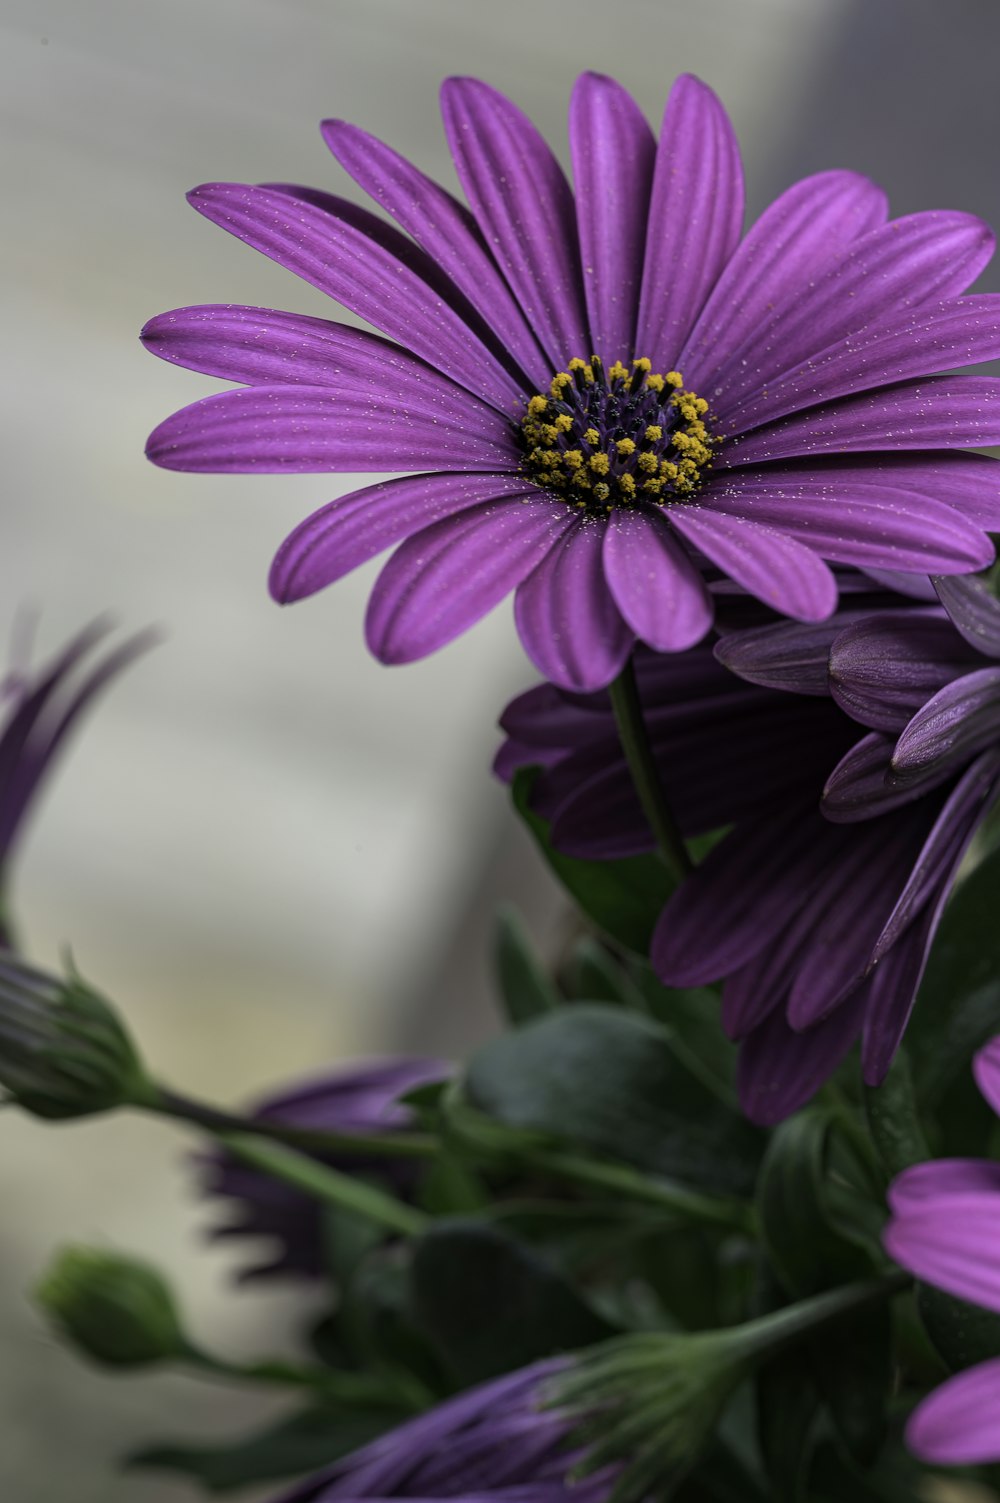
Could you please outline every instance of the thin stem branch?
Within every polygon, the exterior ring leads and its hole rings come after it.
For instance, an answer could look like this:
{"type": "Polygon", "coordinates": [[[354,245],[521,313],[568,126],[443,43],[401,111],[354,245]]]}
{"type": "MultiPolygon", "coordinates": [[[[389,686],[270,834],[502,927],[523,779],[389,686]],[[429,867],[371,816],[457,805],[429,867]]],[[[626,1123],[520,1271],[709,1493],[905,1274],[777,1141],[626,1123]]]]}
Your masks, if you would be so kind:
{"type": "Polygon", "coordinates": [[[652,751],[639,698],[632,658],[609,687],[610,698],[623,751],[641,806],[669,870],[678,881],[692,869],[692,862],[669,805],[652,751]]]}
{"type": "Polygon", "coordinates": [[[648,1204],[673,1212],[684,1219],[742,1231],[752,1236],[755,1226],[752,1208],[742,1202],[712,1198],[667,1181],[651,1179],[626,1165],[589,1159],[569,1153],[541,1149],[530,1151],[525,1157],[530,1164],[559,1178],[608,1190],[631,1201],[648,1204]]]}

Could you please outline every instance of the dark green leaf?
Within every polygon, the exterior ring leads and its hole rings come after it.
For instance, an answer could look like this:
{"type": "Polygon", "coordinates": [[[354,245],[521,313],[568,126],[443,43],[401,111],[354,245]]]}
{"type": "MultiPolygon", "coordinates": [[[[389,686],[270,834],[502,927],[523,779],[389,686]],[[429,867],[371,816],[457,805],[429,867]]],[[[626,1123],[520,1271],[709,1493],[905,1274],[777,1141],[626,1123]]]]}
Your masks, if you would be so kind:
{"type": "Polygon", "coordinates": [[[759,1374],[756,1385],[758,1438],[764,1465],[771,1485],[772,1503],[805,1503],[805,1489],[812,1452],[814,1423],[820,1402],[806,1353],[791,1352],[767,1364],[759,1374]]]}
{"type": "Polygon", "coordinates": [[[925,1328],[935,1348],[954,1372],[1000,1356],[1000,1315],[925,1285],[918,1285],[916,1299],[919,1312],[925,1328]]]}
{"type": "Polygon", "coordinates": [[[267,1431],[256,1430],[244,1439],[216,1446],[155,1445],[130,1455],[128,1466],[178,1472],[196,1479],[207,1491],[220,1493],[245,1487],[253,1483],[291,1477],[323,1467],[365,1444],[408,1416],[405,1411],[392,1408],[366,1411],[337,1409],[314,1405],[284,1419],[267,1431]]]}
{"type": "Polygon", "coordinates": [[[515,908],[506,904],[497,915],[494,949],[494,961],[501,999],[506,1016],[511,1024],[517,1026],[559,1007],[561,999],[553,983],[536,955],[522,920],[515,908]]]}
{"type": "Polygon", "coordinates": [[[641,993],[623,967],[611,955],[605,945],[591,935],[586,935],[575,945],[567,972],[567,989],[570,997],[577,1000],[624,1006],[634,1011],[645,1013],[649,1010],[641,993]]]}
{"type": "Polygon", "coordinates": [[[613,1007],[584,1003],[563,1009],[488,1044],[472,1058],[466,1084],[472,1103],[507,1126],[545,1134],[554,1139],[607,1155],[703,1189],[742,1193],[751,1189],[764,1137],[743,1119],[717,1083],[686,1050],[675,1034],[649,1020],[613,1007]]]}
{"type": "Polygon", "coordinates": [[[687,1047],[729,1091],[733,1091],[736,1071],[737,1046],[725,1035],[720,1022],[720,1001],[716,991],[708,987],[679,990],[663,986],[646,963],[633,962],[633,974],[646,1002],[648,1011],[661,1023],[675,1030],[687,1047]]]}
{"type": "Polygon", "coordinates": [[[816,1451],[809,1493],[809,1503],[913,1503],[924,1495],[920,1486],[928,1475],[901,1446],[893,1448],[874,1469],[859,1470],[845,1458],[834,1444],[828,1442],[816,1451]]]}
{"type": "Polygon", "coordinates": [[[881,1087],[866,1087],[864,1093],[865,1111],[870,1134],[886,1176],[890,1178],[916,1163],[924,1161],[931,1156],[921,1126],[908,1055],[901,1049],[881,1087]]]}
{"type": "Polygon", "coordinates": [[[437,1223],[417,1244],[411,1271],[411,1298],[415,1319],[461,1384],[474,1383],[561,1351],[573,1350],[612,1335],[615,1329],[596,1314],[561,1275],[499,1228],[477,1222],[450,1221],[437,1223]]]}
{"type": "Polygon", "coordinates": [[[438,1154],[429,1164],[421,1178],[419,1188],[419,1206],[434,1215],[449,1215],[480,1210],[490,1204],[488,1190],[474,1170],[453,1153],[445,1151],[438,1154]]]}
{"type": "Polygon", "coordinates": [[[652,854],[604,862],[583,860],[561,854],[550,844],[548,823],[530,807],[531,788],[538,774],[537,768],[524,768],[516,774],[511,788],[515,807],[534,837],[542,853],[557,877],[585,914],[617,943],[639,954],[646,955],[654,926],[674,885],[660,858],[652,854]]]}

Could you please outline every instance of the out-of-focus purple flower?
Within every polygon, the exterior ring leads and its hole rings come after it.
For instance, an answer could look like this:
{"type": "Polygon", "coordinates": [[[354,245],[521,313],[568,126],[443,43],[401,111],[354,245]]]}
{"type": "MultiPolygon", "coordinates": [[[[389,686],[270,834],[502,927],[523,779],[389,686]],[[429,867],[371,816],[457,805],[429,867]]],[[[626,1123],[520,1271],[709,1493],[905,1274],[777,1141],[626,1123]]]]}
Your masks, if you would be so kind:
{"type": "Polygon", "coordinates": [[[343,121],[326,121],[323,138],[350,175],[400,227],[325,191],[286,185],[205,184],[189,196],[197,210],[375,325],[389,340],[337,323],[259,308],[210,305],[161,314],[142,331],[147,347],[167,360],[241,384],[175,413],[150,436],[148,455],[163,467],[200,472],[412,472],[338,499],[309,518],[283,543],[271,571],[271,593],[284,604],[312,594],[398,542],[371,595],[366,634],[373,653],[389,664],[416,660],[452,641],[514,589],[516,623],[527,654],[549,681],[573,691],[600,689],[621,671],[637,638],[659,652],[684,650],[704,637],[714,614],[702,571],[707,563],[786,616],[811,621],[830,615],[838,597],[829,562],[888,571],[951,574],[986,566],[1000,515],[994,460],[952,451],[1000,441],[1000,380],[941,373],[1000,355],[1000,299],[962,295],[992,255],[993,233],[977,218],[956,212],[917,213],[888,223],[882,191],[853,172],[826,171],[792,185],[743,236],[744,188],[738,145],[720,102],[702,82],[685,75],[672,88],[658,144],[630,95],[610,78],[587,72],[576,82],[568,119],[575,195],[548,145],[515,105],[481,81],[452,77],[442,91],[445,132],[471,211],[385,144],[343,121]]]}
{"type": "MultiPolygon", "coordinates": [[[[681,659],[637,657],[637,677],[653,749],[681,829],[686,835],[735,826],[669,900],[653,935],[651,963],[666,984],[682,988],[725,979],[721,1020],[740,1044],[739,1087],[744,1111],[761,1125],[776,1122],[800,1107],[835,1069],[860,1034],[865,1078],[875,1085],[883,1078],[905,1029],[939,919],[961,856],[1000,789],[1000,743],[989,746],[939,780],[850,823],[834,823],[819,802],[825,781],[867,749],[871,768],[874,747],[827,696],[830,646],[866,624],[850,609],[820,625],[774,625],[725,637],[716,650],[722,661],[756,681],[739,687],[703,647],[681,659]]],[[[603,859],[650,848],[653,840],[636,801],[605,698],[569,696],[546,685],[513,702],[501,721],[511,738],[497,760],[502,774],[536,760],[544,768],[536,785],[535,807],[551,820],[553,841],[566,853],[603,859]]],[[[893,742],[877,737],[882,779],[889,770],[893,742]]],[[[915,603],[904,618],[919,632],[930,616],[915,603]]]]}
{"type": "MultiPolygon", "coordinates": [[[[951,1159],[918,1164],[899,1175],[889,1189],[892,1217],[883,1236],[888,1254],[917,1277],[961,1299],[1000,1313],[1000,1164],[991,1161],[951,1159]]],[[[973,1367],[948,1380],[916,1409],[907,1427],[907,1443],[920,1458],[932,1464],[965,1465],[1000,1461],[1000,1360],[992,1360],[973,1367]]],[[[994,1111],[1000,1113],[1000,1039],[996,1039],[977,1054],[974,1069],[979,1088],[994,1111]]]]}
{"type": "Polygon", "coordinates": [[[0,732],[0,947],[10,943],[1,909],[11,862],[26,819],[76,722],[98,694],[124,668],[149,648],[156,639],[153,633],[138,634],[95,660],[95,650],[111,628],[106,622],[96,621],[79,633],[40,669],[32,671],[15,664],[0,687],[0,698],[7,706],[0,732]]]}
{"type": "MultiPolygon", "coordinates": [[[[397,1098],[422,1085],[447,1080],[452,1068],[444,1061],[417,1058],[393,1058],[351,1065],[262,1101],[249,1113],[253,1121],[270,1122],[306,1131],[366,1135],[403,1132],[413,1123],[412,1111],[397,1098]]],[[[238,1160],[222,1149],[199,1157],[205,1192],[238,1202],[238,1218],[214,1229],[214,1237],[267,1237],[277,1247],[273,1259],[245,1270],[243,1279],[275,1274],[318,1277],[327,1270],[322,1211],[312,1198],[238,1160]]],[[[420,1161],[400,1158],[312,1153],[315,1158],[345,1172],[383,1178],[398,1195],[406,1197],[414,1191],[420,1161]]]]}
{"type": "Polygon", "coordinates": [[[508,1500],[512,1503],[563,1503],[571,1497],[582,1503],[597,1503],[608,1491],[607,1471],[571,1484],[566,1476],[580,1455],[566,1445],[573,1421],[560,1411],[544,1407],[553,1381],[567,1366],[566,1359],[549,1359],[482,1384],[426,1412],[283,1495],[279,1503],[333,1503],[339,1499],[452,1498],[508,1500]]]}

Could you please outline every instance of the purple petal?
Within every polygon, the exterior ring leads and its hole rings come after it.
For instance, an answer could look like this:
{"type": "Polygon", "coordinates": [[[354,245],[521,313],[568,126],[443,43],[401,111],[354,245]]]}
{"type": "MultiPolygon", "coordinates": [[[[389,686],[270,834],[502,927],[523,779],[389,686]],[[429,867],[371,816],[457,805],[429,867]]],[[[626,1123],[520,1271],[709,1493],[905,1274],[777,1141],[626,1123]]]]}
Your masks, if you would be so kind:
{"type": "Polygon", "coordinates": [[[579,76],[571,98],[569,123],[583,279],[591,336],[588,353],[597,353],[607,364],[630,358],[635,348],[635,331],[656,146],[647,122],[630,95],[612,79],[590,71],[579,76]]]}
{"type": "Polygon", "coordinates": [[[817,697],[830,696],[828,665],[832,644],[853,620],[868,618],[868,612],[840,611],[822,622],[783,622],[732,632],[720,638],[715,648],[715,656],[729,670],[748,682],[764,687],[817,697]]]}
{"type": "Polygon", "coordinates": [[[658,976],[667,985],[681,987],[705,984],[738,969],[774,940],[806,900],[817,876],[814,854],[819,816],[805,815],[799,807],[774,817],[746,821],[729,834],[668,900],[655,930],[649,959],[658,976]]]}
{"type": "Polygon", "coordinates": [[[883,1233],[883,1243],[890,1257],[920,1278],[953,1295],[1000,1312],[1000,1197],[995,1190],[969,1191],[959,1190],[943,1193],[894,1217],[883,1233]]]}
{"type": "Polygon", "coordinates": [[[700,575],[686,553],[671,535],[669,524],[660,513],[619,509],[609,519],[604,530],[603,553],[604,572],[615,603],[634,634],[656,651],[679,652],[699,642],[712,624],[713,604],[700,575]]]}
{"type": "Polygon", "coordinates": [[[671,508],[671,521],[682,534],[726,574],[763,603],[798,620],[817,621],[829,616],[837,606],[837,584],[826,563],[810,548],[783,533],[742,518],[695,507],[680,505],[671,508]]]}
{"type": "Polygon", "coordinates": [[[987,581],[979,576],[942,577],[933,581],[936,593],[956,628],[970,645],[979,652],[989,657],[1000,658],[1000,600],[993,594],[987,581]]]}
{"type": "Polygon", "coordinates": [[[883,1083],[908,1025],[950,886],[946,884],[941,888],[938,900],[927,907],[917,921],[911,925],[883,959],[876,965],[866,989],[867,999],[865,1022],[862,1037],[862,1075],[866,1086],[877,1087],[883,1083]]]}
{"type": "Polygon", "coordinates": [[[844,337],[763,385],[753,384],[739,401],[714,400],[713,406],[725,430],[738,433],[808,407],[852,393],[995,359],[1000,353],[1000,297],[988,294],[958,301],[897,310],[860,328],[855,323],[844,337]]]}
{"type": "MultiPolygon", "coordinates": [[[[1000,747],[983,753],[965,772],[953,787],[938,814],[873,952],[873,962],[879,961],[890,949],[927,902],[943,901],[968,844],[996,796],[1000,771],[1000,747]]],[[[933,812],[934,800],[926,800],[928,809],[933,812]]]]}
{"type": "Polygon", "coordinates": [[[707,86],[689,74],[676,80],[665,109],[655,164],[636,337],[636,354],[652,359],[654,371],[672,368],[714,285],[739,244],[744,210],[744,185],[738,143],[721,102],[707,86]]]}
{"type": "Polygon", "coordinates": [[[337,580],[394,543],[450,515],[502,497],[526,496],[524,481],[518,476],[451,474],[432,474],[402,477],[364,488],[334,501],[308,517],[288,537],[277,552],[270,572],[269,587],[273,598],[283,605],[303,599],[337,580]]]}
{"type": "Polygon", "coordinates": [[[978,1051],[973,1062],[973,1073],[980,1092],[995,1112],[1000,1116],[1000,1038],[996,1038],[978,1051]]]}
{"type": "Polygon", "coordinates": [[[974,657],[941,612],[919,609],[871,614],[847,626],[834,640],[830,660],[831,691],[840,706],[855,719],[876,730],[898,732],[941,686],[969,672],[974,657]]]}
{"type": "Polygon", "coordinates": [[[981,751],[1000,740],[1000,670],[999,666],[980,669],[946,684],[915,714],[898,739],[892,758],[892,779],[905,787],[919,781],[926,788],[948,776],[981,751]]]}
{"type": "Polygon", "coordinates": [[[555,156],[529,119],[498,91],[472,78],[449,78],[442,87],[441,100],[444,125],[457,173],[486,241],[540,341],[558,370],[572,357],[586,358],[590,351],[584,305],[573,195],[555,156]]]}
{"type": "Polygon", "coordinates": [[[718,475],[702,495],[703,506],[731,515],[742,516],[783,531],[831,561],[852,565],[892,568],[911,572],[951,574],[984,567],[992,561],[993,549],[980,527],[958,515],[952,508],[923,494],[876,483],[858,484],[835,469],[813,471],[777,466],[773,472],[758,469],[718,475]]]}
{"type": "Polygon", "coordinates": [[[544,682],[523,693],[507,704],[498,722],[506,734],[529,745],[551,745],[567,751],[586,742],[607,727],[609,706],[598,702],[595,698],[570,697],[550,684],[544,682]]]}
{"type": "Polygon", "coordinates": [[[948,505],[962,514],[965,519],[991,531],[1000,528],[1000,460],[983,455],[967,453],[883,453],[866,456],[862,461],[851,459],[826,461],[827,472],[838,470],[842,478],[852,477],[852,483],[886,485],[940,499],[945,496],[948,505]]]}
{"type": "Polygon", "coordinates": [[[867,179],[847,171],[828,171],[798,181],[769,206],[751,228],[722,273],[676,362],[692,387],[709,386],[714,373],[771,320],[776,306],[802,296],[849,244],[886,221],[887,205],[884,193],[867,179]]]}
{"type": "Polygon", "coordinates": [[[575,522],[531,576],[519,587],[515,602],[515,622],[525,651],[542,674],[555,685],[573,691],[587,691],[604,687],[621,671],[634,643],[634,634],[621,615],[606,581],[603,561],[604,525],[592,519],[571,519],[575,522]]]}
{"type": "Polygon", "coordinates": [[[759,1126],[773,1126],[803,1106],[838,1067],[857,1037],[861,1027],[863,1002],[855,997],[838,1008],[821,1024],[804,1032],[794,1032],[788,1025],[780,1009],[775,1011],[742,1043],[737,1072],[737,1083],[741,1105],[748,1118],[759,1126]]]}
{"type": "Polygon", "coordinates": [[[990,1160],[946,1158],[916,1164],[902,1171],[892,1182],[888,1191],[888,1204],[893,1215],[902,1216],[923,1210],[941,1196],[951,1194],[1000,1195],[1000,1164],[990,1160]]]}
{"type": "Polygon", "coordinates": [[[798,456],[889,449],[913,450],[983,446],[1000,442],[1000,378],[964,376],[937,376],[824,404],[730,440],[722,452],[723,465],[742,466],[798,456]]]}
{"type": "Polygon", "coordinates": [[[923,798],[923,788],[903,788],[889,780],[893,742],[881,733],[873,733],[864,737],[842,757],[830,775],[823,791],[821,810],[826,819],[835,824],[850,824],[873,819],[923,798]]]}
{"type": "Polygon", "coordinates": [[[932,581],[928,576],[914,575],[892,570],[868,568],[863,571],[867,578],[888,591],[923,603],[934,604],[937,599],[932,581]]]}
{"type": "Polygon", "coordinates": [[[447,288],[435,263],[394,228],[356,206],[329,195],[317,195],[324,207],[276,189],[236,184],[206,184],[189,194],[189,200],[200,213],[306,280],[505,413],[519,411],[527,395],[447,298],[447,288]]]}
{"type": "Polygon", "coordinates": [[[986,1464],[1000,1460],[1000,1360],[991,1360],[955,1375],[939,1387],[913,1411],[906,1428],[906,1444],[919,1459],[932,1465],[957,1466],[986,1464]]]}
{"type": "Polygon", "coordinates": [[[965,214],[934,211],[895,220],[854,241],[811,286],[779,298],[770,317],[760,323],[711,375],[713,407],[724,419],[743,398],[753,396],[779,376],[836,345],[852,342],[872,321],[881,322],[897,307],[910,310],[958,296],[988,260],[993,248],[993,234],[983,222],[965,214]]]}
{"type": "Polygon", "coordinates": [[[371,595],[366,620],[366,637],[370,650],[382,662],[397,664],[418,660],[448,643],[485,615],[528,575],[573,520],[564,503],[538,496],[528,501],[514,497],[482,504],[451,516],[408,538],[395,552],[380,574],[371,595]]]}
{"type": "Polygon", "coordinates": [[[233,389],[201,399],[169,417],[151,433],[146,454],[156,465],[173,470],[219,473],[263,473],[376,472],[450,468],[465,471],[516,471],[520,458],[510,425],[497,413],[455,387],[419,382],[400,395],[344,380],[339,387],[267,386],[233,389]]]}
{"type": "Polygon", "coordinates": [[[533,383],[545,391],[553,373],[522,312],[498,270],[469,211],[449,193],[386,144],[350,123],[327,119],[320,128],[327,145],[345,170],[431,256],[487,323],[533,383]]]}

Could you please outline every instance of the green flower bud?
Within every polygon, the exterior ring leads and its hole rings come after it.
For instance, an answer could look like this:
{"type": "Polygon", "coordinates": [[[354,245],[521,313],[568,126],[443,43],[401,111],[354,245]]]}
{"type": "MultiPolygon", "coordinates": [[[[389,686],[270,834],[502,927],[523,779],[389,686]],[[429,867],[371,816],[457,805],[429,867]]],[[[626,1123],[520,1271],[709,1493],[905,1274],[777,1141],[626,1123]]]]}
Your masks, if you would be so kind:
{"type": "Polygon", "coordinates": [[[65,980],[33,968],[12,954],[0,952],[0,1095],[39,1117],[55,1120],[75,1118],[130,1105],[152,1105],[157,1093],[147,1076],[131,1038],[109,1002],[92,989],[75,973],[65,980]]]}
{"type": "Polygon", "coordinates": [[[115,1367],[141,1366],[184,1357],[189,1351],[172,1293],[156,1269],[137,1260],[83,1247],[64,1248],[34,1291],[36,1301],[64,1337],[83,1354],[103,1365],[115,1367]]]}

